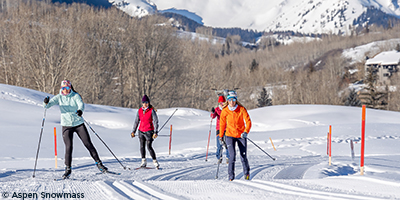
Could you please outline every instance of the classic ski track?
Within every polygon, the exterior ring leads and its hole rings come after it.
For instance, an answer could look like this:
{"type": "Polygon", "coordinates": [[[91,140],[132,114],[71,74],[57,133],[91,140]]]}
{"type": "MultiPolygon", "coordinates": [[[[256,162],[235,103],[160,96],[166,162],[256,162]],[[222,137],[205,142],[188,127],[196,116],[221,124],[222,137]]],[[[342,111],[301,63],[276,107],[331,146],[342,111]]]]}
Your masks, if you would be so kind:
{"type": "Polygon", "coordinates": [[[273,178],[274,179],[302,179],[309,168],[319,163],[312,163],[310,164],[298,164],[287,167],[286,167],[278,172],[273,178]]]}
{"type": "Polygon", "coordinates": [[[382,198],[377,198],[364,196],[344,194],[339,194],[337,193],[320,191],[298,187],[280,183],[275,182],[271,182],[259,180],[246,181],[244,180],[236,180],[238,181],[234,181],[234,183],[248,185],[257,188],[265,190],[279,193],[284,194],[296,196],[303,197],[319,199],[354,199],[371,200],[375,200],[380,199],[382,198]]]}
{"type": "Polygon", "coordinates": [[[141,199],[145,200],[150,199],[169,199],[174,200],[177,199],[173,197],[159,192],[142,183],[138,181],[134,181],[131,183],[127,183],[131,181],[114,181],[112,185],[119,189],[121,191],[127,196],[133,199],[141,199]]]}
{"type": "Polygon", "coordinates": [[[146,191],[147,192],[161,199],[166,199],[177,200],[177,198],[172,197],[165,194],[159,192],[153,189],[146,185],[142,182],[138,181],[135,181],[131,183],[136,187],[146,191]]]}
{"type": "Polygon", "coordinates": [[[168,173],[165,173],[150,177],[145,180],[160,180],[164,181],[169,180],[177,180],[185,174],[188,174],[198,170],[203,169],[207,167],[208,168],[213,167],[211,166],[206,166],[203,165],[199,166],[195,166],[193,167],[176,170],[168,173]]]}

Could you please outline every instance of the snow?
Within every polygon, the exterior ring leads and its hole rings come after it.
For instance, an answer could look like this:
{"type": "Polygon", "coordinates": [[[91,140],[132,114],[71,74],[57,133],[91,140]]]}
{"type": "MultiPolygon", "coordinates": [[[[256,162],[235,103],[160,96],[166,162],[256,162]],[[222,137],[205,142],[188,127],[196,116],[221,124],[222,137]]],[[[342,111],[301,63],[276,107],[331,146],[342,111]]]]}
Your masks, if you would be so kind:
{"type": "Polygon", "coordinates": [[[367,60],[366,63],[366,65],[376,64],[383,65],[398,65],[400,60],[400,52],[398,52],[395,50],[391,51],[388,51],[379,53],[379,54],[372,58],[367,60]]]}
{"type": "Polygon", "coordinates": [[[365,175],[360,175],[361,108],[353,107],[322,105],[289,105],[273,106],[249,110],[253,125],[248,137],[257,145],[277,160],[273,161],[252,143],[248,141],[248,156],[251,170],[250,181],[244,180],[240,158],[236,159],[236,180],[229,182],[225,161],[221,164],[218,179],[215,179],[217,168],[215,154],[215,120],[212,121],[212,129],[209,153],[206,160],[207,144],[211,120],[207,111],[189,108],[175,108],[158,109],[160,127],[176,109],[178,109],[153,144],[160,164],[160,169],[123,170],[123,166],[133,169],[141,164],[138,139],[129,137],[137,110],[133,109],[87,104],[83,116],[119,159],[120,164],[97,137],[89,130],[92,140],[105,166],[122,175],[100,174],[93,161],[79,139],[75,135],[72,174],[69,180],[53,181],[63,174],[64,145],[61,138],[60,111],[56,106],[46,110],[42,107],[42,99],[49,94],[14,86],[0,84],[0,135],[2,143],[0,147],[0,191],[2,195],[25,194],[36,194],[38,199],[47,194],[49,198],[58,194],[83,195],[85,199],[400,199],[400,151],[398,147],[400,143],[400,113],[396,112],[367,109],[365,149],[365,175]],[[36,173],[36,177],[32,178],[34,164],[43,115],[46,114],[36,173]],[[328,127],[332,124],[332,165],[329,166],[326,146],[328,127]],[[54,126],[57,130],[58,163],[55,169],[54,146],[54,126]],[[354,141],[355,157],[352,161],[350,147],[350,140],[354,141]],[[169,131],[172,124],[172,148],[169,156],[169,131]],[[277,151],[273,149],[270,137],[277,151]]]}
{"type": "Polygon", "coordinates": [[[361,62],[366,59],[366,56],[372,57],[384,50],[395,49],[396,45],[400,43],[400,39],[396,37],[396,39],[385,40],[381,41],[377,41],[355,47],[354,48],[346,49],[343,51],[342,56],[351,60],[351,64],[353,64],[357,62],[361,62]]]}
{"type": "Polygon", "coordinates": [[[201,24],[206,26],[227,28],[238,27],[244,29],[251,29],[261,31],[292,31],[304,33],[336,33],[340,32],[350,34],[349,25],[353,26],[353,21],[357,18],[370,7],[374,7],[391,15],[399,17],[400,13],[399,4],[397,0],[335,0],[331,1],[323,0],[217,0],[171,0],[167,1],[163,0],[108,0],[117,4],[125,1],[127,5],[119,8],[133,16],[141,16],[155,12],[170,12],[183,15],[201,24]]]}

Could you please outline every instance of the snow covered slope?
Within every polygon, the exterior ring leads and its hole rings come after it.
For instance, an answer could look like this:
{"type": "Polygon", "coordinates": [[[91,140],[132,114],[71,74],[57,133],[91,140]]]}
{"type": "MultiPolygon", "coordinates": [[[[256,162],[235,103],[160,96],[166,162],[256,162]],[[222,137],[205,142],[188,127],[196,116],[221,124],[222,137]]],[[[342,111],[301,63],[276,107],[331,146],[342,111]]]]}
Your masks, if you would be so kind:
{"type": "MultiPolygon", "coordinates": [[[[32,178],[33,169],[43,114],[42,100],[48,94],[24,88],[0,84],[0,191],[4,197],[21,194],[54,197],[58,195],[83,195],[85,199],[261,199],[400,199],[400,170],[398,166],[400,162],[400,120],[400,113],[367,109],[365,176],[359,176],[361,108],[321,105],[289,105],[260,108],[248,111],[254,124],[248,136],[253,142],[278,160],[274,161],[248,141],[248,155],[251,171],[251,181],[244,181],[239,157],[236,161],[236,179],[232,182],[228,181],[227,166],[224,162],[220,167],[218,179],[215,179],[217,168],[215,154],[215,120],[213,121],[210,147],[206,162],[206,154],[210,123],[209,112],[188,108],[171,108],[158,110],[160,125],[164,123],[173,112],[178,109],[154,143],[161,169],[137,170],[125,170],[95,135],[91,132],[91,138],[105,165],[111,170],[122,173],[120,175],[100,174],[80,140],[75,134],[72,173],[70,180],[53,181],[63,175],[64,147],[61,136],[60,115],[59,107],[53,107],[47,110],[36,174],[36,178],[32,178]],[[326,136],[330,125],[332,125],[332,165],[328,166],[328,158],[326,154],[326,136]],[[57,170],[55,167],[54,152],[54,126],[57,130],[58,156],[57,170]],[[169,126],[173,126],[171,155],[169,155],[169,126]],[[350,140],[355,141],[355,159],[351,159],[350,140]],[[272,149],[271,138],[277,150],[272,149]]],[[[83,116],[100,137],[106,142],[124,166],[132,169],[140,164],[140,157],[138,139],[129,137],[137,110],[124,108],[95,105],[87,105],[83,116]]]]}
{"type": "Polygon", "coordinates": [[[305,33],[338,33],[339,30],[343,32],[348,32],[349,25],[353,25],[353,21],[362,15],[366,11],[368,7],[374,7],[388,14],[399,18],[400,15],[399,0],[295,0],[191,0],[150,0],[120,0],[109,0],[110,2],[115,1],[115,5],[125,1],[126,6],[119,8],[131,14],[137,12],[134,16],[141,15],[146,12],[139,12],[134,10],[154,10],[157,8],[159,12],[174,12],[185,16],[206,26],[219,27],[239,27],[243,29],[254,29],[260,31],[285,31],[290,30],[305,33]]]}

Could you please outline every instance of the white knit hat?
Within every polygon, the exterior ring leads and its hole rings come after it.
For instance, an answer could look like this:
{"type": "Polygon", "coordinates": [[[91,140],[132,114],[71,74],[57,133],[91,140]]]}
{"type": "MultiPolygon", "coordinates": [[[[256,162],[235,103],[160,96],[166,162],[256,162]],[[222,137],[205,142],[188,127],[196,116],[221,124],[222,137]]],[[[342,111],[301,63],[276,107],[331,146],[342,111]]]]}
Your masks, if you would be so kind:
{"type": "Polygon", "coordinates": [[[229,91],[228,93],[227,100],[231,99],[232,98],[236,99],[237,101],[237,95],[235,91],[229,91]]]}

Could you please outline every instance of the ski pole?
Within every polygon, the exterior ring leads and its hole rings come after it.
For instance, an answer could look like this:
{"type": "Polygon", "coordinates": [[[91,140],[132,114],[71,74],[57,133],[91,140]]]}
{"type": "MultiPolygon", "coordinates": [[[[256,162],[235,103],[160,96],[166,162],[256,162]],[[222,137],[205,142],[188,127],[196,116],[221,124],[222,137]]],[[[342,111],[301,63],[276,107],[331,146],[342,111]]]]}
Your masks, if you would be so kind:
{"type": "MultiPolygon", "coordinates": [[[[127,167],[123,165],[120,161],[111,150],[107,145],[101,138],[94,130],[90,125],[83,117],[82,115],[82,118],[84,121],[89,127],[92,131],[99,139],[106,147],[115,158],[121,165],[123,168],[124,169],[125,169],[126,171],[127,167]]],[[[130,170],[132,170],[129,167],[127,168],[130,170]]]]}
{"type": "Polygon", "coordinates": [[[38,144],[36,156],[34,168],[33,172],[33,176],[31,177],[35,178],[35,174],[37,163],[39,151],[41,142],[42,135],[44,126],[45,118],[46,118],[47,104],[45,107],[44,114],[42,122],[40,135],[38,144]]]}
{"type": "Polygon", "coordinates": [[[212,122],[213,118],[211,118],[210,125],[209,133],[208,140],[207,148],[206,155],[206,160],[204,161],[207,161],[208,156],[208,152],[210,140],[211,132],[212,122]]]}
{"type": "Polygon", "coordinates": [[[158,130],[161,130],[157,132],[160,132],[162,129],[170,119],[171,119],[174,114],[178,109],[176,109],[172,114],[166,121],[160,129],[158,130]]]}
{"type": "Polygon", "coordinates": [[[251,142],[263,152],[267,155],[273,160],[275,161],[277,159],[272,157],[260,147],[256,144],[249,138],[247,136],[247,139],[251,142]]]}
{"type": "MultiPolygon", "coordinates": [[[[219,168],[220,164],[222,162],[223,150],[221,147],[220,153],[220,157],[221,161],[220,163],[220,160],[218,160],[218,163],[216,175],[215,179],[218,179],[219,168]]],[[[226,146],[226,144],[222,139],[221,141],[222,145],[225,146],[226,146]]],[[[227,149],[226,150],[227,152],[227,149]]]]}

